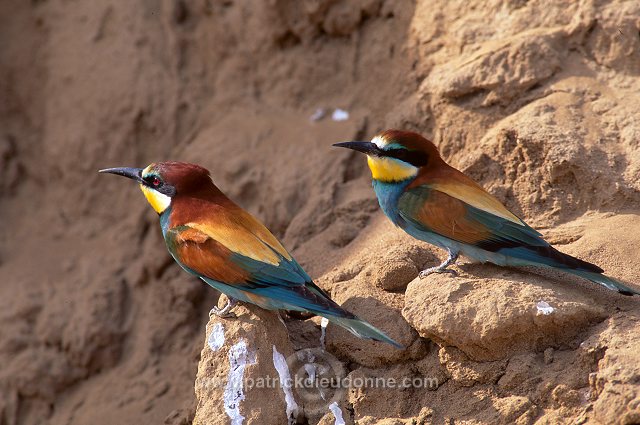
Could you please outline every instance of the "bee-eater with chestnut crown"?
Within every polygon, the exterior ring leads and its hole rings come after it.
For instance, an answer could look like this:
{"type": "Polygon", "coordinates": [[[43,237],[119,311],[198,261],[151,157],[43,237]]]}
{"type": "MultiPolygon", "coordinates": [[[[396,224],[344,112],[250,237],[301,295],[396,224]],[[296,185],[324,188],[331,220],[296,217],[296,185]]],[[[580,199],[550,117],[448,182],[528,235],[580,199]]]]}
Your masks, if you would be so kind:
{"type": "Polygon", "coordinates": [[[255,304],[265,309],[276,310],[280,309],[311,313],[325,317],[362,338],[385,342],[400,348],[401,346],[382,332],[344,309],[330,299],[329,295],[315,284],[303,269],[263,224],[224,195],[212,182],[209,171],[197,165],[180,162],[162,162],[152,164],[145,168],[112,168],[99,171],[128,177],[138,183],[148,202],[159,215],[161,228],[168,250],[177,263],[185,270],[228,296],[230,300],[223,309],[213,308],[212,313],[225,317],[238,300],[255,304]]]}
{"type": "Polygon", "coordinates": [[[603,274],[603,270],[597,266],[558,251],[545,241],[539,233],[510,211],[499,201],[467,176],[447,164],[441,157],[435,145],[420,135],[412,132],[396,130],[386,130],[377,135],[369,142],[342,142],[333,145],[355,150],[366,154],[373,181],[373,186],[383,211],[393,223],[415,238],[430,243],[446,250],[449,256],[441,265],[423,270],[420,274],[421,279],[432,273],[449,273],[456,275],[456,271],[448,269],[461,254],[481,262],[489,262],[502,266],[543,266],[574,274],[626,295],[640,294],[637,290],[603,274]]]}

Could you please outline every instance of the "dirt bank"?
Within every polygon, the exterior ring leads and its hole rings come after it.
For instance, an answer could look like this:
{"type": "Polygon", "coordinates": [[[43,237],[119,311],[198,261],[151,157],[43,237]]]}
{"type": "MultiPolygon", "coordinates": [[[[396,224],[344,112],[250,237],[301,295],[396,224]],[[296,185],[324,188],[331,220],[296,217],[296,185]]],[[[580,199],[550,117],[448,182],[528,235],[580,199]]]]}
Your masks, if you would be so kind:
{"type": "MultiPolygon", "coordinates": [[[[163,245],[156,216],[133,185],[96,174],[98,168],[123,165],[142,166],[161,159],[190,160],[209,168],[218,187],[269,225],[314,279],[338,301],[411,347],[405,352],[358,340],[329,325],[326,348],[348,376],[431,377],[439,383],[434,389],[351,388],[335,401],[346,422],[367,424],[440,423],[452,418],[458,423],[634,423],[640,421],[640,303],[567,278],[463,263],[459,280],[440,275],[414,281],[419,270],[438,261],[442,253],[403,234],[381,215],[362,158],[329,147],[336,141],[367,138],[381,129],[395,127],[417,130],[436,142],[447,161],[472,176],[564,251],[600,265],[611,275],[639,284],[640,215],[640,4],[634,1],[526,2],[345,0],[252,2],[185,0],[170,2],[84,2],[7,0],[0,3],[0,218],[5,225],[0,229],[0,424],[169,423],[228,423],[222,388],[207,387],[212,372],[226,377],[230,351],[244,335],[258,361],[245,367],[249,377],[275,372],[275,359],[320,344],[317,322],[287,323],[290,340],[274,318],[243,307],[237,323],[223,323],[227,343],[215,350],[206,342],[217,323],[206,316],[218,295],[174,265],[163,245]],[[330,119],[334,107],[350,112],[345,122],[330,119]],[[254,317],[273,325],[273,338],[267,338],[254,317]],[[309,120],[319,107],[328,110],[325,119],[309,120]]],[[[272,424],[286,421],[288,402],[282,390],[253,395],[248,391],[238,410],[251,423],[268,423],[249,411],[262,403],[272,424]]],[[[299,419],[333,424],[335,412],[317,409],[294,393],[299,419]]]]}

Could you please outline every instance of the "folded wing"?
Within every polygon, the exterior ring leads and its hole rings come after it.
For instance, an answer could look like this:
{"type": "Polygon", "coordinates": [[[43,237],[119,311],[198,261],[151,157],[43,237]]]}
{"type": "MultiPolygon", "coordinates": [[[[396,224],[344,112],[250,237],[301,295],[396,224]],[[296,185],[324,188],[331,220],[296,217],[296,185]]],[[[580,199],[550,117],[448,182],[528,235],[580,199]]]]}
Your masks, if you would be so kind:
{"type": "Polygon", "coordinates": [[[346,315],[344,311],[320,288],[314,284],[308,275],[265,227],[248,213],[240,210],[225,216],[217,216],[215,222],[189,223],[169,229],[166,236],[168,247],[173,256],[185,269],[211,283],[221,284],[248,294],[250,300],[264,307],[295,309],[315,312],[317,314],[346,315]],[[273,302],[267,304],[262,298],[271,299],[273,302]]]}
{"type": "Polygon", "coordinates": [[[460,243],[466,244],[492,252],[496,252],[533,263],[540,263],[554,267],[586,270],[594,272],[603,272],[598,267],[560,252],[543,240],[540,233],[529,226],[503,206],[498,200],[475,184],[467,184],[461,178],[459,181],[426,183],[419,184],[409,188],[400,198],[398,206],[401,216],[408,224],[422,231],[431,232],[460,243]]]}

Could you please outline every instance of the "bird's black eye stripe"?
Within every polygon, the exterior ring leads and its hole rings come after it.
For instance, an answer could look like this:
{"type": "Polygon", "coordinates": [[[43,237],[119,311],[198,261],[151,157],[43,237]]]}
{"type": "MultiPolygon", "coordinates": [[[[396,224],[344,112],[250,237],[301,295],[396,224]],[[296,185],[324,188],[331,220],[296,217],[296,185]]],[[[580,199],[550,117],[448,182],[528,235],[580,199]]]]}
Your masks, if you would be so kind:
{"type": "Polygon", "coordinates": [[[157,191],[171,197],[175,196],[176,192],[176,191],[175,187],[168,184],[163,184],[157,191]]]}
{"type": "Polygon", "coordinates": [[[151,176],[144,177],[143,180],[147,186],[157,189],[161,187],[163,184],[162,180],[158,177],[153,175],[149,175],[151,176]]]}
{"type": "Polygon", "coordinates": [[[385,156],[395,158],[401,160],[417,167],[425,166],[429,160],[429,156],[427,153],[420,151],[410,151],[406,149],[391,149],[384,152],[385,156]]]}
{"type": "Polygon", "coordinates": [[[161,193],[170,197],[175,196],[176,192],[175,187],[164,182],[156,175],[149,175],[142,179],[145,185],[161,193]]]}

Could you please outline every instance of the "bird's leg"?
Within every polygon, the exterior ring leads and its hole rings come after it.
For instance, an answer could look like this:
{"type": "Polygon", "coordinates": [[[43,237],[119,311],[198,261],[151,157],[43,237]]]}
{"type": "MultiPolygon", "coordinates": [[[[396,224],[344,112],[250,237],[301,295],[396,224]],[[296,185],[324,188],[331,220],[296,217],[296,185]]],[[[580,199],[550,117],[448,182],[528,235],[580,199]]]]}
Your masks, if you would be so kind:
{"type": "Polygon", "coordinates": [[[458,252],[453,252],[451,249],[447,248],[448,258],[438,266],[425,269],[419,273],[419,278],[422,279],[429,275],[433,273],[449,273],[454,276],[458,276],[458,273],[454,270],[446,268],[454,264],[458,258],[459,254],[458,252]]]}
{"type": "Polygon", "coordinates": [[[229,311],[237,305],[238,301],[234,298],[227,296],[228,300],[223,308],[214,307],[209,311],[209,316],[215,315],[221,318],[235,317],[235,315],[229,311]]]}

